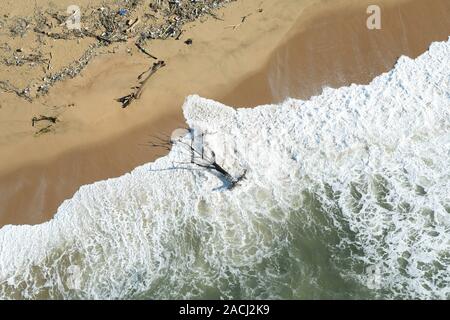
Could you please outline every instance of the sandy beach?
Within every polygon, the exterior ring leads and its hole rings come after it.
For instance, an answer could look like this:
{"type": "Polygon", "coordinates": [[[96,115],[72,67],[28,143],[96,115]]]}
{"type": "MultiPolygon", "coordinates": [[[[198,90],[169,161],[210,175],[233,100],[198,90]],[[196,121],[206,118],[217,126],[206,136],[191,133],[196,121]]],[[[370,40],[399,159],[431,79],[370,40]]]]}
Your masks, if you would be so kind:
{"type": "MultiPolygon", "coordinates": [[[[185,126],[180,108],[187,95],[195,94],[214,99],[235,107],[248,107],[280,101],[288,97],[306,98],[320,93],[324,86],[337,87],[354,83],[367,83],[376,76],[391,69],[401,55],[415,57],[424,52],[432,42],[446,40],[450,34],[450,3],[446,0],[363,1],[349,0],[329,1],[299,0],[237,0],[216,11],[217,19],[210,17],[187,24],[181,39],[153,40],[146,49],[168,65],[156,73],[146,85],[141,97],[125,109],[115,100],[129,93],[131,87],[136,85],[138,75],[149,68],[155,61],[127,43],[115,44],[105,48],[75,78],[56,83],[47,94],[35,99],[31,103],[13,93],[0,92],[0,226],[7,224],[36,224],[50,219],[64,200],[70,198],[81,185],[121,175],[139,165],[153,160],[164,153],[145,146],[146,141],[158,133],[170,134],[174,129],[185,126]],[[31,126],[31,118],[43,114],[57,115],[59,120],[48,133],[36,135],[37,128],[31,126]],[[366,9],[369,4],[379,4],[382,9],[382,30],[368,30],[366,26],[366,9]],[[190,46],[183,42],[188,38],[194,40],[190,46]]],[[[58,58],[51,67],[57,69],[81,55],[83,50],[93,43],[93,39],[86,39],[79,43],[72,39],[68,48],[66,40],[54,40],[53,55],[58,58]]],[[[18,87],[31,73],[1,66],[0,79],[13,79],[18,87]]],[[[3,9],[11,15],[26,15],[26,11],[13,11],[21,1],[7,1],[3,9]]],[[[45,6],[47,1],[37,1],[37,5],[45,6]]],[[[98,2],[92,1],[88,6],[95,7],[98,2]]],[[[80,6],[87,5],[88,1],[80,1],[80,6]]],[[[25,47],[25,43],[16,43],[18,47],[25,47]]]]}
{"type": "MultiPolygon", "coordinates": [[[[272,300],[450,300],[450,185],[449,176],[450,108],[450,2],[446,0],[95,0],[32,1],[4,0],[0,9],[0,299],[46,300],[150,300],[155,307],[159,300],[265,300],[273,318],[278,311],[270,305],[272,300]]],[[[187,315],[173,306],[163,311],[175,318],[187,315]]],[[[211,307],[211,313],[221,317],[220,310],[211,307]]]]}

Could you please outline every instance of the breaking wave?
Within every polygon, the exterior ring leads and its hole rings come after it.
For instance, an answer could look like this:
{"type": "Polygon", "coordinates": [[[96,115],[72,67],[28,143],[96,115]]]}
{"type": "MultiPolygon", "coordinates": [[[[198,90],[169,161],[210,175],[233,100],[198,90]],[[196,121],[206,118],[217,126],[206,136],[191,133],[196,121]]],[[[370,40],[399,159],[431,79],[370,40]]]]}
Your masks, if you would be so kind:
{"type": "Polygon", "coordinates": [[[223,187],[220,178],[201,168],[179,164],[189,161],[189,156],[179,143],[175,145],[169,155],[142,166],[121,177],[84,186],[70,199],[62,204],[53,220],[37,226],[5,226],[0,231],[0,297],[8,299],[21,298],[144,298],[148,299],[187,298],[450,298],[450,41],[432,44],[429,51],[414,60],[402,56],[393,70],[376,78],[368,85],[354,85],[337,89],[326,88],[321,95],[306,101],[289,99],[281,104],[236,110],[213,101],[194,96],[188,97],[183,108],[188,125],[205,133],[204,140],[226,169],[234,176],[246,170],[246,178],[231,190],[223,187]]]}

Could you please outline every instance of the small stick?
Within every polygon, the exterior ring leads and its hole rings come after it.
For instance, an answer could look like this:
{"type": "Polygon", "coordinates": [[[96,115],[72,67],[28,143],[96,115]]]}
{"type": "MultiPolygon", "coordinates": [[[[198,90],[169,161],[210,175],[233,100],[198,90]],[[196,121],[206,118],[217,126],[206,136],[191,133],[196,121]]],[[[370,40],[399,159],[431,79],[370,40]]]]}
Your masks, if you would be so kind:
{"type": "Polygon", "coordinates": [[[155,56],[146,51],[140,44],[136,42],[135,45],[141,52],[153,59],[157,60],[158,58],[155,56]]]}
{"type": "Polygon", "coordinates": [[[241,19],[241,23],[244,23],[247,18],[248,17],[252,15],[252,13],[248,14],[242,17],[241,19]]]}
{"type": "Polygon", "coordinates": [[[50,59],[48,61],[47,67],[47,71],[50,70],[51,66],[51,62],[53,58],[52,52],[50,50],[50,59]]]}
{"type": "Polygon", "coordinates": [[[234,30],[240,26],[241,24],[240,22],[239,24],[226,26],[225,28],[232,28],[234,30]]]}
{"type": "Polygon", "coordinates": [[[241,26],[246,20],[247,18],[248,17],[252,15],[252,13],[246,15],[242,17],[241,18],[241,22],[239,24],[226,26],[225,28],[232,28],[234,30],[241,26]]]}

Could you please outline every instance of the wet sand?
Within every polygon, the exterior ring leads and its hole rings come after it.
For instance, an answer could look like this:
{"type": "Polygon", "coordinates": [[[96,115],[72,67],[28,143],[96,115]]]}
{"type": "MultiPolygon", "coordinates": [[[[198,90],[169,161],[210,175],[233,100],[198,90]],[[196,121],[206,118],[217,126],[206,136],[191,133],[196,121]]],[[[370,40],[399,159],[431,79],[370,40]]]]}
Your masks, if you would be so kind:
{"type": "MultiPolygon", "coordinates": [[[[149,60],[135,53],[131,60],[120,46],[115,55],[99,57],[77,78],[57,85],[46,99],[46,105],[58,105],[64,103],[75,103],[75,107],[65,110],[61,124],[53,134],[34,138],[27,138],[28,131],[15,132],[12,127],[2,132],[0,139],[0,224],[33,224],[45,221],[52,217],[63,200],[71,197],[81,185],[123,174],[140,164],[151,161],[164,153],[160,150],[152,150],[143,145],[153,135],[161,132],[168,133],[184,124],[180,108],[186,95],[195,93],[238,107],[277,102],[288,96],[303,98],[319,93],[324,86],[336,87],[353,83],[367,83],[375,76],[390,69],[401,54],[414,57],[425,51],[431,42],[447,39],[450,34],[450,4],[447,0],[373,1],[308,1],[302,4],[295,0],[269,1],[250,1],[233,3],[221,11],[225,21],[211,19],[203,23],[193,23],[189,31],[195,42],[191,48],[174,41],[157,41],[151,49],[168,62],[167,67],[157,73],[145,90],[142,99],[124,111],[112,100],[128,92],[137,75],[149,66],[149,60]],[[366,8],[369,3],[382,6],[382,29],[370,31],[366,28],[366,8]],[[229,25],[241,23],[241,16],[252,13],[243,24],[234,29],[229,25]]],[[[35,113],[32,106],[26,105],[22,114],[17,115],[18,121],[35,113]]],[[[8,106],[22,103],[9,95],[1,103],[8,106]]],[[[0,115],[16,116],[8,107],[4,107],[0,115]]]]}
{"type": "Polygon", "coordinates": [[[447,40],[450,35],[450,2],[444,0],[414,1],[359,1],[349,7],[342,1],[333,8],[327,8],[310,14],[314,7],[308,9],[305,13],[306,19],[301,19],[292,29],[284,43],[279,46],[271,56],[270,60],[263,68],[240,83],[230,92],[223,96],[220,100],[229,105],[244,107],[280,102],[287,97],[305,99],[320,94],[324,87],[336,88],[354,83],[359,84],[367,84],[376,76],[391,70],[400,56],[404,55],[415,58],[427,50],[431,42],[447,40]],[[370,30],[364,27],[368,15],[364,14],[368,4],[379,4],[382,14],[382,30],[370,30]]]}

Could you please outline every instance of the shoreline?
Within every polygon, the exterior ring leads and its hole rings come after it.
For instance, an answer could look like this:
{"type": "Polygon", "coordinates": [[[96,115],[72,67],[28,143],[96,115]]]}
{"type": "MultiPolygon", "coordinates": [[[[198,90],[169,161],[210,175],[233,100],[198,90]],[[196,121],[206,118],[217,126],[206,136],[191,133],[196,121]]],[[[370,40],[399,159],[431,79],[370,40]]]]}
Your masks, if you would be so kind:
{"type": "Polygon", "coordinates": [[[271,55],[270,60],[255,73],[249,76],[219,100],[226,105],[242,107],[254,107],[258,105],[281,102],[287,97],[306,100],[321,93],[324,87],[337,88],[354,84],[368,84],[377,76],[392,69],[402,54],[413,59],[427,51],[432,42],[447,40],[450,35],[450,23],[447,18],[450,13],[450,5],[440,1],[434,1],[434,6],[426,6],[419,0],[403,0],[396,3],[388,1],[347,1],[347,7],[345,1],[336,2],[333,8],[328,7],[316,12],[313,6],[305,10],[306,19],[297,22],[286,36],[287,40],[280,44],[271,55]],[[356,25],[365,25],[367,15],[357,14],[364,11],[368,4],[379,4],[382,14],[382,30],[374,31],[363,28],[355,32],[356,25]],[[261,91],[272,93],[260,96],[261,91]],[[301,78],[295,75],[302,74],[301,78]]]}
{"type": "MultiPolygon", "coordinates": [[[[66,116],[75,123],[75,128],[65,128],[70,134],[63,133],[39,138],[43,142],[32,150],[39,161],[31,157],[7,166],[2,164],[0,171],[0,192],[2,196],[0,211],[0,226],[7,224],[36,224],[50,219],[63,199],[69,198],[82,185],[124,174],[140,164],[154,160],[157,156],[154,150],[145,150],[137,147],[150,135],[163,131],[170,132],[184,123],[179,102],[186,98],[180,91],[176,97],[167,98],[171,93],[167,84],[173,72],[158,73],[143,93],[142,100],[123,112],[117,104],[108,103],[111,94],[118,97],[122,94],[118,89],[126,93],[136,74],[150,62],[142,57],[125,66],[120,66],[121,72],[108,73],[108,66],[115,65],[121,58],[120,53],[108,58],[110,62],[102,65],[103,57],[96,59],[94,66],[89,66],[83,76],[60,84],[52,90],[62,92],[70,86],[80,86],[78,100],[87,99],[84,93],[96,94],[108,90],[99,104],[103,106],[94,110],[81,110],[92,119],[91,131],[76,131],[77,124],[83,129],[80,111],[72,110],[66,116]],[[98,74],[109,80],[100,84],[90,72],[96,68],[106,68],[98,74]],[[68,150],[53,150],[51,144],[73,144],[68,150]],[[44,157],[39,152],[45,141],[50,147],[44,157]],[[148,103],[159,106],[156,111],[145,108],[148,103]],[[83,81],[90,77],[92,81],[83,87],[83,81]],[[114,131],[117,125],[123,125],[119,132],[114,131]],[[122,80],[118,88],[116,84],[117,79],[122,80]],[[95,139],[88,140],[93,135],[97,135],[95,139]]],[[[281,21],[290,11],[282,7],[273,23],[278,26],[267,26],[267,20],[257,21],[260,26],[257,32],[250,30],[255,20],[248,19],[247,23],[234,30],[247,37],[242,43],[251,42],[250,48],[236,46],[225,56],[229,60],[212,59],[202,68],[207,75],[198,77],[193,85],[200,92],[190,92],[234,106],[251,106],[278,101],[267,81],[272,69],[282,64],[277,57],[290,50],[305,52],[305,46],[292,46],[294,37],[305,39],[309,43],[325,30],[336,30],[335,25],[315,23],[322,15],[341,13],[338,9],[325,9],[318,5],[305,10],[300,22],[281,21]],[[266,40],[257,39],[265,22],[265,29],[273,31],[264,37],[276,41],[271,44],[272,48],[249,63],[253,53],[264,47],[266,40]],[[213,84],[208,82],[211,70],[227,71],[213,84]],[[246,63],[239,62],[240,54],[247,54],[246,63]],[[260,97],[261,89],[273,93],[260,97]],[[225,64],[219,69],[213,67],[218,63],[225,64]],[[243,72],[239,76],[234,73],[243,72]],[[229,83],[235,84],[234,89],[229,83]]],[[[321,90],[324,81],[330,86],[341,86],[349,81],[353,82],[359,80],[363,83],[390,69],[398,53],[416,55],[426,46],[424,52],[433,41],[446,40],[438,38],[447,30],[446,39],[450,34],[450,24],[441,23],[438,30],[425,34],[411,46],[407,41],[396,47],[398,36],[402,36],[402,31],[390,33],[389,61],[381,59],[377,65],[362,64],[374,68],[373,70],[362,70],[360,74],[353,74],[351,61],[345,61],[344,68],[335,73],[335,78],[324,78],[326,71],[338,69],[332,65],[319,74],[313,72],[319,79],[309,79],[299,97],[306,97],[321,90]],[[347,78],[341,74],[352,75],[347,78]]],[[[162,41],[152,47],[156,52],[167,46],[173,57],[168,60],[168,70],[174,72],[189,59],[189,52],[179,53],[178,44],[162,41]]],[[[409,0],[395,5],[393,8],[410,8],[409,20],[401,23],[421,22],[417,15],[427,15],[423,7],[435,9],[444,16],[449,17],[438,5],[433,7],[416,0],[409,0]]],[[[240,5],[258,8],[260,1],[251,1],[244,4],[237,2],[223,9],[237,21],[242,12],[236,12],[240,5]]],[[[318,66],[334,51],[330,46],[320,59],[310,61],[297,58],[288,62],[289,67],[299,60],[318,66]]],[[[227,29],[221,29],[223,43],[214,48],[228,48],[232,42],[227,29]]],[[[188,65],[186,74],[176,81],[182,83],[195,73],[198,65],[188,65]]],[[[223,22],[209,20],[197,28],[209,28],[208,23],[219,23],[223,27],[230,24],[228,19],[223,22]]],[[[344,60],[350,42],[343,44],[339,59],[344,60]]],[[[339,1],[340,5],[359,3],[361,9],[365,4],[353,1],[339,1]]],[[[208,53],[206,38],[200,50],[203,55],[208,53]]],[[[1,152],[4,159],[11,150],[19,150],[17,145],[9,150],[1,152]]],[[[424,19],[428,26],[432,26],[435,20],[424,19]]],[[[387,27],[399,30],[397,22],[387,27]]],[[[296,1],[286,1],[293,9],[296,1]]],[[[313,57],[312,52],[306,52],[306,57],[313,57]]],[[[339,14],[332,21],[339,23],[339,14]]],[[[399,22],[395,17],[393,9],[393,21],[399,22]]],[[[360,17],[367,17],[364,10],[360,17]]],[[[77,95],[71,95],[71,99],[77,99],[77,95]]],[[[382,36],[373,41],[382,41],[382,36]]],[[[412,26],[406,25],[404,31],[412,26]]],[[[297,93],[288,93],[295,97],[297,93]]],[[[209,36],[214,37],[213,30],[209,36]]],[[[267,15],[261,18],[270,19],[267,15]]]]}
{"type": "MultiPolygon", "coordinates": [[[[138,136],[141,143],[150,135],[164,131],[169,132],[184,125],[181,107],[187,95],[196,93],[209,98],[217,97],[231,88],[230,84],[239,82],[247,73],[255,70],[266,61],[277,44],[290,29],[297,16],[291,14],[292,8],[302,8],[316,0],[307,0],[299,6],[297,0],[283,0],[286,6],[280,7],[273,1],[267,4],[258,0],[233,2],[219,10],[223,21],[211,18],[203,22],[194,22],[188,25],[185,37],[194,39],[190,47],[177,40],[152,41],[151,52],[167,62],[167,66],[155,74],[147,85],[140,99],[124,110],[115,99],[127,94],[136,82],[137,76],[154,62],[136,50],[129,54],[124,46],[117,48],[115,55],[103,55],[94,59],[88,67],[76,78],[56,84],[46,98],[46,105],[57,105],[66,102],[76,102],[76,107],[64,109],[61,122],[55,133],[41,136],[24,138],[18,143],[13,139],[18,139],[19,135],[0,137],[0,158],[7,160],[10,153],[16,155],[14,161],[0,162],[0,225],[11,224],[34,224],[46,221],[52,217],[63,200],[70,197],[81,185],[124,174],[137,165],[153,160],[146,152],[138,153],[132,144],[138,136]],[[245,23],[235,30],[227,26],[241,22],[243,13],[252,13],[245,23]],[[131,153],[138,160],[132,163],[129,158],[131,153]],[[21,156],[22,150],[27,150],[27,156],[21,156]],[[55,173],[60,166],[62,176],[55,173]],[[92,162],[96,164],[96,170],[91,169],[92,162]],[[257,12],[262,5],[264,12],[257,12]],[[123,154],[126,161],[119,161],[123,154]],[[129,132],[139,132],[134,136],[129,132]]],[[[14,107],[14,112],[21,110],[29,120],[38,110],[10,96],[11,107],[15,101],[23,104],[14,107]]]]}

